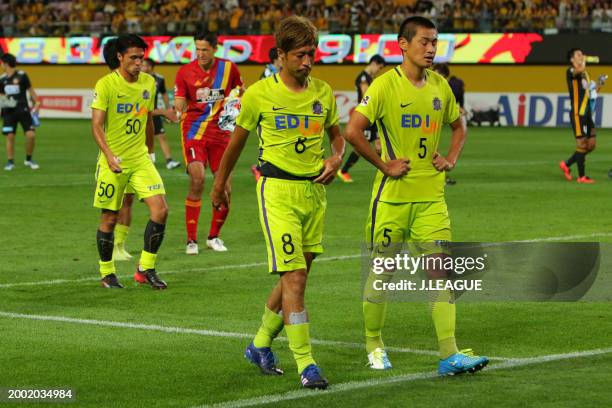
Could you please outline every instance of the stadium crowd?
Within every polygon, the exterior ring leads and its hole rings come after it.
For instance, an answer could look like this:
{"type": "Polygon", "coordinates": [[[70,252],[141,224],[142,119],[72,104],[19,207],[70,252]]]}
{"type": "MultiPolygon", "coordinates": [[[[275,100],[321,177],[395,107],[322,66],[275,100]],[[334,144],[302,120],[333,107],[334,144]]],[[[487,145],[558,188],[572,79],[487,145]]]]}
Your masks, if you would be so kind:
{"type": "Polygon", "coordinates": [[[321,32],[340,33],[394,33],[405,18],[417,14],[432,18],[443,32],[483,32],[549,30],[572,31],[612,31],[612,0],[310,0],[281,1],[277,0],[108,0],[8,0],[0,5],[2,36],[56,36],[85,34],[90,35],[114,34],[124,32],[159,35],[178,35],[202,29],[221,34],[272,34],[282,18],[294,14],[307,16],[321,32]]]}

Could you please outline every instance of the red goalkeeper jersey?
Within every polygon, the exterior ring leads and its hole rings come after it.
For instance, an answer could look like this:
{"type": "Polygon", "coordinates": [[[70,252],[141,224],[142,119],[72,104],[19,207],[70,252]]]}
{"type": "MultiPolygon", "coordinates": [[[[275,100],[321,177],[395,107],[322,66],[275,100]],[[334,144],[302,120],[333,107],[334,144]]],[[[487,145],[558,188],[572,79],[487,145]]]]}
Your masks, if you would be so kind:
{"type": "Polygon", "coordinates": [[[230,91],[238,86],[242,86],[243,82],[238,69],[236,65],[230,61],[216,58],[208,71],[201,68],[196,60],[181,67],[177,74],[175,84],[175,97],[184,97],[187,102],[187,110],[181,117],[180,124],[182,137],[184,142],[188,141],[205,139],[227,140],[231,132],[221,130],[218,126],[219,115],[222,110],[224,98],[229,95],[230,91]]]}

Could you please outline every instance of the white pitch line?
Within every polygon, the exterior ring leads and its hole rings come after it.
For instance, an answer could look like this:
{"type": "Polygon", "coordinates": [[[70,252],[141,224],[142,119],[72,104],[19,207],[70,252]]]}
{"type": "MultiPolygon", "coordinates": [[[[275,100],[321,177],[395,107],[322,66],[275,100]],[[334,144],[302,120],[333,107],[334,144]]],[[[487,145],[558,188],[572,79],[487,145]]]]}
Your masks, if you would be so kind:
{"type": "MultiPolygon", "coordinates": [[[[548,165],[556,170],[551,170],[551,173],[557,173],[558,166],[556,162],[546,160],[532,161],[483,161],[473,160],[461,161],[460,168],[489,167],[506,167],[529,166],[548,165]]],[[[54,188],[77,187],[81,186],[90,187],[94,187],[95,181],[92,177],[85,180],[81,178],[74,178],[82,181],[37,183],[25,184],[14,184],[0,183],[0,189],[46,188],[54,188]]],[[[187,180],[187,175],[183,172],[171,174],[165,173],[162,174],[162,180],[180,180],[182,179],[187,180]]],[[[245,169],[245,172],[240,171],[233,174],[233,179],[253,178],[252,174],[245,169]]],[[[352,172],[363,174],[374,174],[374,170],[370,168],[355,168],[352,172]]],[[[608,162],[607,158],[590,158],[589,163],[599,163],[608,162]]],[[[212,175],[206,173],[206,183],[213,179],[212,175]]],[[[9,180],[9,177],[0,177],[0,180],[4,179],[9,180]]],[[[560,177],[559,181],[563,180],[560,177]]]]}
{"type": "MultiPolygon", "coordinates": [[[[192,334],[201,336],[230,338],[251,339],[254,334],[203,329],[195,329],[189,328],[144,324],[124,322],[89,319],[74,318],[61,316],[39,315],[17,313],[0,311],[0,317],[16,319],[23,319],[78,324],[105,327],[110,327],[143,330],[154,331],[169,333],[192,334]]],[[[351,342],[319,339],[311,339],[312,344],[342,348],[364,349],[364,344],[351,342]]],[[[400,353],[437,356],[438,352],[434,351],[400,347],[387,347],[387,350],[400,353]]],[[[287,337],[278,337],[276,340],[284,342],[288,342],[287,337]]],[[[501,357],[493,357],[493,359],[504,361],[509,360],[501,357]]]]}
{"type": "MultiPolygon", "coordinates": [[[[326,391],[299,390],[280,394],[266,395],[258,397],[231,401],[210,405],[202,405],[195,408],[239,408],[265,404],[269,404],[312,397],[316,397],[361,389],[398,383],[403,383],[435,378],[438,377],[437,372],[418,372],[420,373],[408,374],[371,380],[344,382],[346,383],[332,384],[326,391]]],[[[500,370],[575,358],[588,357],[605,354],[612,353],[612,346],[611,348],[597,349],[563,354],[547,355],[530,358],[514,359],[495,364],[485,369],[488,372],[494,370],[500,370]]]]}
{"type": "MultiPolygon", "coordinates": [[[[220,265],[207,267],[178,270],[165,271],[161,274],[165,275],[171,274],[178,274],[198,272],[203,272],[233,269],[240,269],[256,267],[267,266],[268,262],[253,262],[255,263],[220,265]]],[[[29,286],[50,285],[68,283],[73,283],[95,281],[99,281],[100,277],[85,277],[87,278],[69,279],[59,279],[43,281],[20,282],[0,284],[0,289],[22,286],[29,286]]],[[[317,258],[316,263],[322,262],[339,261],[358,258],[362,255],[340,255],[342,256],[325,257],[317,258]]],[[[119,278],[132,278],[132,275],[118,275],[119,278]]]]}
{"type": "Polygon", "coordinates": [[[569,241],[577,239],[581,239],[603,237],[607,237],[612,236],[612,233],[608,232],[600,232],[602,233],[597,233],[577,235],[570,235],[559,237],[549,237],[543,238],[514,241],[512,242],[525,243],[547,242],[562,241],[569,241]]]}
{"type": "MultiPolygon", "coordinates": [[[[552,168],[551,173],[558,173],[558,162],[549,160],[528,160],[520,161],[504,160],[500,161],[490,160],[475,160],[467,159],[460,163],[461,168],[465,167],[469,168],[476,167],[507,167],[548,165],[552,168]]],[[[0,189],[34,188],[92,186],[95,184],[93,177],[70,177],[66,178],[62,178],[63,182],[55,181],[43,183],[17,184],[0,183],[0,189]],[[66,181],[71,179],[74,181],[66,181]]],[[[187,174],[180,172],[169,173],[164,171],[162,174],[162,179],[167,180],[187,180],[187,174]]],[[[253,178],[251,172],[244,169],[246,171],[236,171],[231,177],[235,179],[253,178]]],[[[370,168],[364,167],[362,168],[355,168],[352,172],[363,174],[374,174],[374,170],[370,168]]],[[[607,163],[609,160],[605,158],[590,158],[588,163],[607,163]]],[[[213,175],[206,173],[206,183],[213,179],[213,175]]],[[[5,176],[0,176],[0,181],[9,180],[13,177],[5,176]]]]}
{"type": "MultiPolygon", "coordinates": [[[[60,279],[41,281],[23,282],[5,283],[0,285],[0,289],[24,286],[36,286],[96,281],[100,279],[96,277],[86,277],[88,278],[68,279],[60,279]]],[[[509,241],[508,244],[514,243],[518,243],[568,241],[581,239],[612,236],[612,233],[603,232],[589,234],[560,236],[552,237],[545,237],[526,240],[509,241]]],[[[236,269],[242,269],[246,268],[266,266],[268,262],[254,262],[256,263],[225,265],[215,266],[182,270],[178,271],[164,271],[163,275],[172,274],[177,274],[197,272],[203,272],[219,270],[236,269]]],[[[355,253],[355,255],[347,255],[328,257],[317,258],[316,262],[324,262],[353,259],[363,256],[355,253]]],[[[133,275],[119,275],[118,278],[131,278],[133,275]]]]}

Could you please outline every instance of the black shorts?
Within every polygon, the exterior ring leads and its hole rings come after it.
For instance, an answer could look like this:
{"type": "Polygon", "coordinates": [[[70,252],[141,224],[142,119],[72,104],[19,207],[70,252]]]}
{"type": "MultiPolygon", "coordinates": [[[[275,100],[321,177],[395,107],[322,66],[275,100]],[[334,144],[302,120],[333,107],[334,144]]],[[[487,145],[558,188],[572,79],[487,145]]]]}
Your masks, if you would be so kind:
{"type": "Polygon", "coordinates": [[[378,134],[376,125],[372,125],[364,131],[364,133],[368,142],[373,142],[378,139],[378,134]]]}
{"type": "Polygon", "coordinates": [[[576,138],[584,137],[588,138],[596,136],[594,123],[590,112],[583,116],[574,115],[573,112],[570,112],[570,117],[571,121],[572,129],[576,138]]]}
{"type": "Polygon", "coordinates": [[[5,135],[12,134],[16,133],[18,124],[21,124],[24,132],[31,131],[35,130],[33,123],[32,117],[28,108],[16,108],[9,111],[5,111],[4,108],[2,114],[3,122],[2,133],[5,135]]]}
{"type": "Polygon", "coordinates": [[[153,117],[154,127],[154,134],[156,135],[165,133],[165,129],[164,129],[162,116],[155,116],[153,117]]]}

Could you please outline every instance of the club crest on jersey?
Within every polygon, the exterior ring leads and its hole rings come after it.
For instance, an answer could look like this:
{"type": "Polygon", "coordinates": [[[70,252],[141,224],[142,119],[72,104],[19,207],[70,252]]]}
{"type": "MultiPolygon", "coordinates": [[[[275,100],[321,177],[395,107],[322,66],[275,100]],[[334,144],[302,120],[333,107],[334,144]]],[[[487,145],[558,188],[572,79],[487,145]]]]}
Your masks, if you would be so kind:
{"type": "Polygon", "coordinates": [[[437,111],[441,110],[442,106],[441,100],[438,97],[434,97],[433,102],[433,108],[436,112],[437,111]]]}
{"type": "Polygon", "coordinates": [[[323,108],[322,104],[318,101],[315,101],[312,106],[313,115],[314,114],[315,114],[319,115],[323,113],[323,108]]]}
{"type": "Polygon", "coordinates": [[[13,84],[17,85],[18,83],[19,85],[19,80],[18,78],[14,78],[13,80],[13,84]]]}
{"type": "Polygon", "coordinates": [[[144,90],[142,95],[144,100],[148,100],[150,97],[150,92],[148,90],[144,90]]]}

